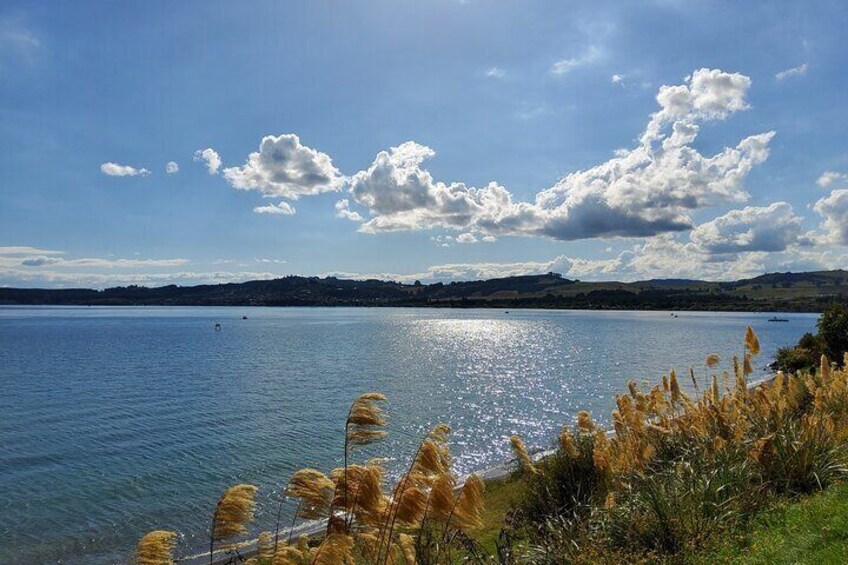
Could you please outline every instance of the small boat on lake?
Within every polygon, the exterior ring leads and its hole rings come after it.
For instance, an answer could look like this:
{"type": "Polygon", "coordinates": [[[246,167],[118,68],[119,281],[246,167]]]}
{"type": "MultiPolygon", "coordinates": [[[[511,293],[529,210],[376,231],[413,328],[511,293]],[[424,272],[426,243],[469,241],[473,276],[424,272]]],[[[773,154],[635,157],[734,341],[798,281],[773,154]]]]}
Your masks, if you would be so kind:
{"type": "Polygon", "coordinates": [[[768,319],[768,322],[788,322],[789,320],[785,318],[784,318],[773,317],[768,319]]]}

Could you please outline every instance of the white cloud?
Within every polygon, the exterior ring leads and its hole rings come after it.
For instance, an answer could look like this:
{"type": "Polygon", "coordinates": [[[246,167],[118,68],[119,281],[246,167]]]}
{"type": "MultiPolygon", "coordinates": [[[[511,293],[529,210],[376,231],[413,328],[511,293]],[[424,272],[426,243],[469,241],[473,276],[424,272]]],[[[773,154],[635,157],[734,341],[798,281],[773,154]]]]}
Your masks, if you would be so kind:
{"type": "Polygon", "coordinates": [[[112,162],[106,162],[100,165],[100,169],[103,174],[110,176],[124,177],[125,176],[146,176],[150,174],[149,170],[145,168],[137,168],[127,165],[122,165],[112,162]]]}
{"type": "Polygon", "coordinates": [[[554,62],[549,72],[554,75],[564,75],[579,67],[590,64],[598,60],[601,55],[600,49],[595,46],[590,46],[585,53],[580,56],[561,60],[554,62]]]}
{"type": "Polygon", "coordinates": [[[255,280],[265,280],[279,278],[280,273],[245,271],[240,272],[220,271],[186,271],[155,273],[105,273],[56,271],[36,269],[19,270],[13,269],[0,269],[0,285],[23,287],[27,286],[50,287],[86,287],[101,288],[112,286],[136,284],[141,285],[192,284],[214,284],[255,280]]]}
{"type": "Polygon", "coordinates": [[[254,258],[254,261],[260,263],[286,264],[287,262],[288,261],[280,259],[262,258],[254,258]]]}
{"type": "Polygon", "coordinates": [[[343,199],[336,202],[335,205],[336,217],[342,218],[358,222],[363,221],[363,217],[357,212],[350,210],[350,201],[347,199],[343,199]]]}
{"type": "Polygon", "coordinates": [[[297,212],[293,206],[286,202],[280,202],[277,204],[273,204],[262,206],[254,207],[252,212],[259,214],[282,215],[293,215],[297,212]]]}
{"type": "Polygon", "coordinates": [[[826,233],[826,237],[828,242],[844,245],[848,245],[848,189],[837,189],[832,191],[829,196],[819,199],[814,206],[814,210],[823,217],[822,227],[826,233]]]}
{"type": "Polygon", "coordinates": [[[11,255],[61,255],[65,253],[62,251],[50,250],[27,246],[0,246],[0,256],[11,255]]]}
{"type": "Polygon", "coordinates": [[[720,254],[758,251],[767,252],[777,252],[784,251],[790,246],[803,242],[802,231],[802,218],[794,213],[792,206],[785,202],[777,202],[765,207],[746,207],[740,210],[733,210],[721,216],[697,226],[690,234],[690,240],[707,254],[720,254]]]}
{"type": "Polygon", "coordinates": [[[750,136],[712,156],[704,156],[691,146],[700,131],[697,122],[723,119],[748,107],[745,96],[751,80],[746,76],[701,68],[679,86],[662,86],[657,97],[660,108],[651,117],[639,144],[634,149],[617,151],[613,158],[593,168],[568,174],[554,186],[537,194],[534,202],[517,202],[507,189],[493,182],[480,189],[457,182],[447,183],[435,180],[421,164],[436,154],[431,148],[410,141],[379,153],[370,167],[350,177],[350,200],[368,209],[370,217],[359,228],[366,233],[444,228],[493,236],[512,235],[539,236],[562,240],[602,237],[647,237],[661,233],[689,230],[693,224],[688,212],[716,204],[746,201],[744,180],[752,168],[766,159],[773,132],[750,136]]]}
{"type": "Polygon", "coordinates": [[[781,81],[786,80],[784,79],[805,75],[808,69],[808,63],[803,63],[802,65],[795,67],[783,70],[775,74],[776,80],[781,81]]]}
{"type": "Polygon", "coordinates": [[[166,173],[170,175],[175,174],[179,172],[179,166],[177,162],[173,161],[170,161],[166,164],[165,169],[166,173]]]}
{"type": "Polygon", "coordinates": [[[298,136],[293,134],[285,134],[277,136],[266,136],[262,139],[258,152],[251,153],[243,167],[232,167],[224,169],[223,175],[234,188],[245,190],[257,190],[266,196],[297,199],[301,196],[341,190],[345,179],[333,165],[330,156],[302,144],[298,136]]]}
{"type": "Polygon", "coordinates": [[[623,84],[624,80],[624,76],[620,74],[613,74],[611,78],[611,83],[616,84],[623,84]]]}
{"type": "Polygon", "coordinates": [[[499,79],[504,78],[506,74],[504,70],[498,67],[491,67],[484,72],[485,76],[491,78],[499,79]]]}
{"type": "Polygon", "coordinates": [[[187,259],[178,258],[174,259],[115,259],[93,258],[68,259],[39,255],[37,256],[29,256],[11,263],[6,259],[0,259],[0,265],[8,266],[14,264],[31,267],[38,267],[47,265],[68,268],[103,268],[112,269],[116,268],[169,267],[181,266],[188,263],[187,259]]]}
{"type": "Polygon", "coordinates": [[[217,174],[222,162],[220,157],[214,149],[210,148],[207,148],[195,151],[193,161],[204,162],[208,172],[211,176],[217,174]]]}
{"type": "Polygon", "coordinates": [[[462,233],[456,237],[456,242],[463,244],[471,244],[478,243],[479,241],[474,234],[470,233],[462,233]]]}
{"type": "Polygon", "coordinates": [[[661,86],[656,98],[661,109],[653,114],[642,138],[642,143],[650,143],[660,139],[663,127],[669,123],[678,124],[682,127],[691,127],[695,122],[727,119],[731,114],[750,108],[745,97],[751,85],[751,78],[737,73],[727,73],[717,69],[702,68],[685,78],[684,84],[670,86],[666,85],[661,86]]]}
{"type": "Polygon", "coordinates": [[[441,247],[450,247],[452,242],[455,242],[455,237],[448,235],[440,235],[436,236],[431,236],[429,239],[441,247]]]}
{"type": "Polygon", "coordinates": [[[831,171],[826,171],[817,179],[816,183],[821,187],[826,188],[830,186],[835,183],[843,183],[848,182],[848,174],[839,172],[831,171]]]}
{"type": "Polygon", "coordinates": [[[433,149],[410,141],[379,153],[369,168],[358,173],[350,178],[350,192],[353,200],[369,209],[373,217],[360,227],[361,231],[369,233],[384,231],[413,230],[440,227],[459,229],[472,226],[475,222],[487,218],[494,222],[498,215],[512,207],[510,194],[503,188],[493,183],[482,189],[468,187],[462,183],[447,184],[435,181],[429,172],[420,168],[423,161],[434,155],[433,149]]]}

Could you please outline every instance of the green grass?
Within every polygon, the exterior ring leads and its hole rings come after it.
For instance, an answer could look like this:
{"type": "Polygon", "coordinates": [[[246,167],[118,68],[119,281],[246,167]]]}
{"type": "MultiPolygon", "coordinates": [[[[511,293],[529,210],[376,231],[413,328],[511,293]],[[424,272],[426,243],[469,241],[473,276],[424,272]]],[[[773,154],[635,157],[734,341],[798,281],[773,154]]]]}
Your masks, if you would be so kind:
{"type": "MultiPolygon", "coordinates": [[[[689,557],[685,560],[695,565],[734,564],[739,565],[787,565],[792,564],[837,565],[848,563],[848,484],[841,484],[795,503],[786,503],[765,513],[753,521],[748,533],[740,535],[712,553],[689,557]]],[[[523,483],[518,477],[486,481],[484,527],[472,536],[490,556],[496,553],[496,543],[506,515],[523,494],[523,483]]]]}
{"type": "Polygon", "coordinates": [[[823,565],[848,563],[848,485],[844,484],[832,487],[824,492],[794,503],[788,503],[764,514],[755,520],[749,533],[713,554],[695,558],[692,562],[701,564],[730,563],[743,565],[788,564],[808,564],[823,565]]]}
{"type": "Polygon", "coordinates": [[[506,517],[522,495],[523,489],[523,484],[520,479],[511,476],[507,478],[487,481],[484,496],[483,528],[473,533],[473,537],[484,549],[486,553],[492,555],[496,554],[496,543],[506,517]]]}

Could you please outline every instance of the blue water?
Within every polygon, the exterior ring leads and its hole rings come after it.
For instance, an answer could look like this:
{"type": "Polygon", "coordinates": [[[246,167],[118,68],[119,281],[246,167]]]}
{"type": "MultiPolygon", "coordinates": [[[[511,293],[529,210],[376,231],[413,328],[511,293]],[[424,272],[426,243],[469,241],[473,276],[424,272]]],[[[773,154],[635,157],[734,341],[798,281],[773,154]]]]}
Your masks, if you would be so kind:
{"type": "Polygon", "coordinates": [[[409,458],[424,431],[439,421],[452,425],[457,471],[465,473],[509,459],[507,436],[518,432],[532,448],[549,446],[556,431],[582,408],[605,417],[628,379],[655,381],[673,366],[685,371],[691,364],[701,371],[708,353],[739,354],[746,323],[757,329],[764,352],[758,361],[761,367],[779,346],[791,344],[815,326],[816,315],[786,315],[790,323],[767,323],[768,314],[670,313],[395,309],[0,307],[0,563],[106,564],[127,562],[139,537],[152,528],[180,531],[180,553],[202,549],[214,504],[224,488],[239,481],[261,486],[257,530],[268,528],[280,489],[292,472],[305,465],[329,470],[341,460],[343,420],[350,402],[358,393],[375,390],[387,394],[390,438],[362,458],[383,454],[394,471],[409,458]]]}

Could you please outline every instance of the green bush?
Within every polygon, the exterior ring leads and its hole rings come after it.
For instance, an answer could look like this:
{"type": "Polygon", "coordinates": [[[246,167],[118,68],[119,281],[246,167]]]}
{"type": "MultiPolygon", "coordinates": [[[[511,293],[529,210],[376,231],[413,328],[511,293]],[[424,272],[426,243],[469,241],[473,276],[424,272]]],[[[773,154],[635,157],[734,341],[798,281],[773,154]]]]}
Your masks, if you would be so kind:
{"type": "Polygon", "coordinates": [[[844,354],[848,349],[848,308],[840,304],[833,304],[823,312],[818,322],[818,340],[821,345],[822,351],[829,359],[841,363],[844,354]]]}
{"type": "Polygon", "coordinates": [[[575,438],[576,453],[569,454],[560,449],[537,464],[538,473],[526,476],[526,490],[519,509],[519,517],[527,525],[538,525],[553,517],[569,519],[584,512],[592,502],[602,501],[606,495],[604,487],[605,475],[596,468],[593,459],[594,438],[589,434],[578,434],[575,438]]]}
{"type": "Polygon", "coordinates": [[[792,374],[798,371],[805,371],[814,369],[819,360],[819,356],[810,350],[799,346],[789,347],[780,348],[777,353],[775,362],[778,369],[787,373],[792,374]]]}

